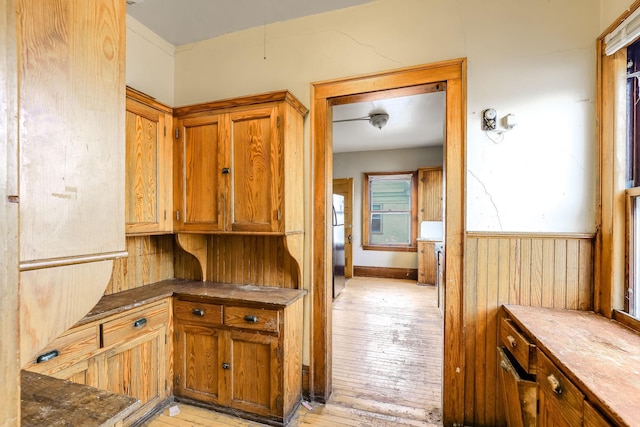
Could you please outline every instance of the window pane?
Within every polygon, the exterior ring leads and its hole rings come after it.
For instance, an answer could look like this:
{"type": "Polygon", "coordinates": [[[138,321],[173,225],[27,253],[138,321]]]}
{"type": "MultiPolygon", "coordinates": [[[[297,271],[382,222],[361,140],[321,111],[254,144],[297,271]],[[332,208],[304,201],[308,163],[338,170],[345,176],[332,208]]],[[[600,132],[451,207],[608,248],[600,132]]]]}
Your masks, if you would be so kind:
{"type": "Polygon", "coordinates": [[[370,244],[399,245],[407,245],[411,243],[411,218],[410,213],[378,213],[372,215],[372,233],[370,237],[370,244]],[[373,216],[379,217],[380,225],[380,232],[375,232],[373,225],[373,216]]]}
{"type": "Polygon", "coordinates": [[[410,178],[396,179],[378,179],[381,177],[371,177],[370,190],[371,210],[398,211],[411,211],[411,183],[410,178]],[[379,209],[374,208],[379,207],[379,209]]]}
{"type": "Polygon", "coordinates": [[[639,198],[635,197],[632,199],[633,219],[632,245],[633,247],[633,256],[632,277],[630,277],[628,293],[629,313],[636,318],[640,313],[638,313],[640,305],[640,288],[639,284],[640,280],[640,214],[638,199],[639,198]]]}

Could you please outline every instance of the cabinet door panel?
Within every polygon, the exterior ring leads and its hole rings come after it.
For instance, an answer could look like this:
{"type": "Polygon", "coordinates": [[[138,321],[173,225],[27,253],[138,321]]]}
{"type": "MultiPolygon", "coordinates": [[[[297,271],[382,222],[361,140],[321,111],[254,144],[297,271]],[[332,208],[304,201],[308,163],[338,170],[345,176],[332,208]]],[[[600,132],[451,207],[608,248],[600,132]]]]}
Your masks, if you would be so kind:
{"type": "Polygon", "coordinates": [[[277,124],[277,108],[271,107],[231,114],[231,125],[232,193],[231,229],[235,231],[278,231],[278,224],[281,214],[282,186],[280,180],[282,175],[279,159],[282,151],[277,124]]]}
{"type": "Polygon", "coordinates": [[[166,327],[163,327],[124,345],[118,346],[108,351],[105,357],[105,384],[101,384],[101,388],[117,393],[127,395],[139,399],[143,406],[137,413],[142,414],[166,397],[165,387],[166,371],[166,349],[165,344],[166,327]]]}
{"type": "Polygon", "coordinates": [[[125,221],[127,233],[147,233],[165,231],[171,231],[171,213],[173,201],[171,196],[172,184],[171,164],[172,154],[171,142],[167,134],[167,126],[170,125],[171,115],[131,98],[127,98],[126,111],[126,157],[125,180],[126,184],[125,199],[125,221]]]}
{"type": "Polygon", "coordinates": [[[224,160],[224,139],[222,135],[225,126],[220,122],[221,115],[179,120],[178,127],[182,140],[180,156],[180,174],[178,178],[181,184],[181,201],[179,211],[178,229],[186,231],[218,231],[223,230],[226,205],[227,201],[224,195],[224,185],[222,167],[224,160]]]}
{"type": "Polygon", "coordinates": [[[179,324],[176,328],[176,336],[175,351],[176,355],[175,372],[176,378],[175,391],[176,395],[200,400],[206,402],[224,405],[227,399],[224,390],[225,384],[220,382],[222,365],[224,357],[224,332],[218,329],[202,326],[179,324]]]}
{"type": "Polygon", "coordinates": [[[231,381],[231,407],[263,415],[277,414],[278,406],[279,380],[280,376],[277,355],[278,339],[276,337],[244,332],[232,331],[230,335],[231,381]]]}

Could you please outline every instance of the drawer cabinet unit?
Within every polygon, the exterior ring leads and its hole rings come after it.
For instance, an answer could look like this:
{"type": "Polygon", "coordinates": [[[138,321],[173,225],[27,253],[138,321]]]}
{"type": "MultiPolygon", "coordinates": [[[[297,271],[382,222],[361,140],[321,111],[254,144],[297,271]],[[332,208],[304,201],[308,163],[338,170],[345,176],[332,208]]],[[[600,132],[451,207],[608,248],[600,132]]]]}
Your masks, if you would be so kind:
{"type": "MultiPolygon", "coordinates": [[[[238,411],[252,417],[257,416],[269,421],[286,422],[301,400],[301,351],[302,299],[298,297],[294,300],[278,307],[254,301],[243,304],[219,299],[214,303],[206,300],[196,301],[180,297],[174,303],[175,334],[174,353],[175,396],[212,405],[217,409],[238,411]]],[[[286,290],[292,295],[303,295],[297,291],[286,290]]],[[[280,290],[272,289],[271,293],[276,294],[280,290]]]]}
{"type": "Polygon", "coordinates": [[[418,249],[418,283],[435,285],[437,278],[437,262],[435,248],[436,242],[422,241],[417,241],[418,249]]]}
{"type": "Polygon", "coordinates": [[[167,356],[169,349],[167,337],[169,326],[169,304],[166,300],[111,316],[102,320],[72,328],[44,349],[35,360],[25,367],[26,370],[68,380],[136,398],[141,401],[141,407],[124,421],[124,425],[131,424],[163,402],[170,395],[167,380],[168,367],[167,356]]]}
{"type": "MultiPolygon", "coordinates": [[[[537,427],[554,426],[569,427],[580,426],[599,427],[619,425],[635,425],[637,421],[637,409],[640,405],[638,394],[640,390],[640,376],[635,358],[628,355],[640,353],[640,335],[611,320],[592,312],[534,307],[514,306],[508,305],[502,312],[499,353],[507,356],[497,362],[503,373],[509,370],[508,363],[513,362],[517,372],[533,382],[531,386],[537,393],[537,427]]],[[[501,382],[504,393],[505,417],[508,425],[529,425],[526,418],[514,419],[512,398],[515,388],[505,380],[501,382]]]]}
{"type": "Polygon", "coordinates": [[[172,109],[131,88],[127,88],[126,96],[126,122],[125,213],[125,229],[127,234],[154,234],[172,231],[173,222],[172,217],[173,198],[172,167],[173,150],[171,137],[173,124],[172,109]]]}
{"type": "Polygon", "coordinates": [[[279,234],[303,232],[302,189],[303,157],[303,120],[308,110],[288,92],[283,91],[247,97],[182,107],[175,109],[176,136],[178,140],[174,150],[175,214],[175,227],[177,231],[210,233],[233,232],[279,234]]]}

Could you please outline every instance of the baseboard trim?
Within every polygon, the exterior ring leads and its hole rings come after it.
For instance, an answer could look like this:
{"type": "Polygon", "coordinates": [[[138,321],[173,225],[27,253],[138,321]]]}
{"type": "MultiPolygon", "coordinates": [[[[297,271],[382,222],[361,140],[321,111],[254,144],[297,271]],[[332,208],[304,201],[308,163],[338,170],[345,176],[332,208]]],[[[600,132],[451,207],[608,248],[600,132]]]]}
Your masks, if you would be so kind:
{"type": "Polygon", "coordinates": [[[418,276],[418,269],[404,268],[376,267],[366,266],[354,266],[353,277],[368,277],[383,278],[396,279],[417,280],[418,276]]]}

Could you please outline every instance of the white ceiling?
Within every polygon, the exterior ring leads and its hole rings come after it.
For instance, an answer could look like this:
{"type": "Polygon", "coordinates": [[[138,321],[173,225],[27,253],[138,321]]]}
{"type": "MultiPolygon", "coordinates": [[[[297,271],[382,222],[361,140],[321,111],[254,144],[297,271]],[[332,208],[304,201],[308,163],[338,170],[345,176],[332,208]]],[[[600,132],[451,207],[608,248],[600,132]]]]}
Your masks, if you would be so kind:
{"type": "Polygon", "coordinates": [[[212,38],[224,34],[297,18],[326,12],[371,2],[371,0],[209,0],[127,0],[127,13],[167,41],[176,46],[212,38]]]}
{"type": "Polygon", "coordinates": [[[400,148],[410,148],[443,145],[444,138],[445,102],[445,91],[365,102],[333,106],[333,153],[361,151],[369,151],[400,148]],[[374,127],[367,120],[343,122],[335,121],[369,116],[373,113],[386,113],[390,116],[387,124],[381,129],[374,127]]]}
{"type": "MultiPolygon", "coordinates": [[[[127,0],[127,13],[164,39],[175,46],[204,40],[228,33],[278,22],[368,3],[374,0],[179,0],[127,0]]],[[[334,123],[333,134],[334,153],[420,147],[442,145],[444,137],[445,98],[444,91],[398,98],[335,106],[333,112],[335,121],[366,116],[373,112],[386,112],[390,117],[386,126],[382,130],[375,128],[366,121],[334,123]]]]}

